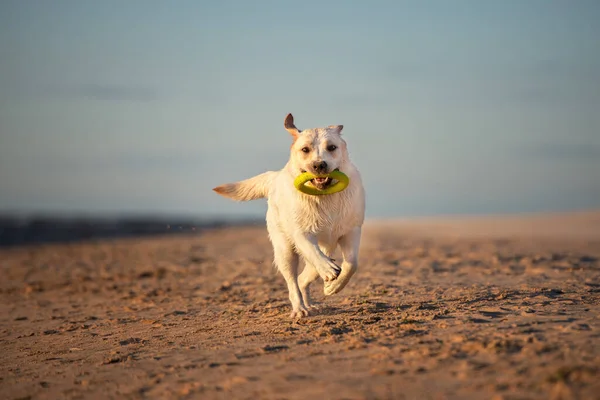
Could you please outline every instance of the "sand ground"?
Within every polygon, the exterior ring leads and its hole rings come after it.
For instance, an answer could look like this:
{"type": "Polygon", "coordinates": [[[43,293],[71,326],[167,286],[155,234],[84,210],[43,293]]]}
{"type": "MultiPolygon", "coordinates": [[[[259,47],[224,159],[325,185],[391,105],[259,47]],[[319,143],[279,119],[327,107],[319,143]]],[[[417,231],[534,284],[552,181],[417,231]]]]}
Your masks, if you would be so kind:
{"type": "Polygon", "coordinates": [[[319,313],[298,322],[291,321],[285,283],[272,266],[272,253],[264,227],[227,228],[186,236],[16,248],[0,250],[0,399],[155,398],[250,399],[600,399],[600,211],[556,215],[371,221],[365,227],[358,273],[342,293],[324,299],[320,280],[313,287],[313,295],[323,302],[319,313]]]}

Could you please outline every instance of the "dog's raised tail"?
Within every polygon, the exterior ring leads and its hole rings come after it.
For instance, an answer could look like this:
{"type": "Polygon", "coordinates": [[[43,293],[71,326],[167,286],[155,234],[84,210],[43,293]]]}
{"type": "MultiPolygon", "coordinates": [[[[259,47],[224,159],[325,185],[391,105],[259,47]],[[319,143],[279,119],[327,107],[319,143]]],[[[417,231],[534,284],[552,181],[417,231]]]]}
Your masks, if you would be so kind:
{"type": "Polygon", "coordinates": [[[249,201],[267,197],[271,186],[278,172],[274,171],[269,171],[248,179],[233,183],[224,184],[217,187],[213,188],[215,192],[225,197],[238,201],[249,201]]]}

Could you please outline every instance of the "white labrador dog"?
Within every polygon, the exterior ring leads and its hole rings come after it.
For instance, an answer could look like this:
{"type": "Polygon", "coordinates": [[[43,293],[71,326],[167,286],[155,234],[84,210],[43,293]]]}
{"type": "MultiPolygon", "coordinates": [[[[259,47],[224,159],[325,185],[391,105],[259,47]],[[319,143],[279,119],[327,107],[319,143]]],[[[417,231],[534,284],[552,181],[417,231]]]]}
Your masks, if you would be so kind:
{"type": "MultiPolygon", "coordinates": [[[[357,269],[358,255],[365,210],[365,193],[359,172],[350,160],[346,143],[341,136],[342,124],[300,131],[294,124],[293,116],[288,114],[283,125],[293,138],[289,160],[282,170],[270,171],[236,183],[225,184],[212,189],[219,194],[237,201],[247,201],[268,197],[268,209],[266,217],[268,231],[274,252],[274,262],[286,281],[292,306],[291,318],[299,318],[309,315],[309,310],[314,307],[310,298],[309,285],[320,276],[324,282],[324,295],[330,295],[340,292],[347,284],[357,269]],[[307,171],[321,176],[337,169],[346,174],[350,181],[347,189],[334,194],[314,196],[302,193],[295,188],[293,182],[298,175],[307,171]],[[340,268],[331,257],[339,244],[343,259],[340,268]],[[300,275],[298,269],[299,255],[305,260],[305,267],[300,275]]],[[[322,190],[335,182],[330,178],[315,178],[307,184],[322,190]]]]}

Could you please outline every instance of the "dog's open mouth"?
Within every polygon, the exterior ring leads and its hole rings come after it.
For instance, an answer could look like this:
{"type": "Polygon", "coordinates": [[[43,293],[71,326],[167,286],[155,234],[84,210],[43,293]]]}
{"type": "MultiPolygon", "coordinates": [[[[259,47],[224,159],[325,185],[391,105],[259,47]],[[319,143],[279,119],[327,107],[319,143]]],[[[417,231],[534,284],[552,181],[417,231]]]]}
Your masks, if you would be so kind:
{"type": "Polygon", "coordinates": [[[317,189],[322,190],[323,190],[330,186],[333,181],[331,178],[327,177],[319,177],[315,178],[310,181],[317,189]]]}
{"type": "MultiPolygon", "coordinates": [[[[333,184],[337,181],[329,177],[318,177],[314,178],[309,181],[311,185],[320,190],[323,190],[327,188],[333,184]]],[[[336,171],[340,170],[336,168],[335,171],[336,171]]],[[[302,170],[302,172],[307,172],[303,170],[302,170]]]]}

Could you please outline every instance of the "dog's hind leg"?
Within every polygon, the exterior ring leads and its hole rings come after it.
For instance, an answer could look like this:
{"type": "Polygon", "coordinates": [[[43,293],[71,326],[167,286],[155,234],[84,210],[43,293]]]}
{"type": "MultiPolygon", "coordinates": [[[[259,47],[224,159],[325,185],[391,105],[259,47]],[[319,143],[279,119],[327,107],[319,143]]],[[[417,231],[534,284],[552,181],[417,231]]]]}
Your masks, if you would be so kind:
{"type": "Polygon", "coordinates": [[[301,292],[298,283],[298,271],[299,257],[290,243],[288,243],[285,237],[281,235],[272,235],[271,239],[274,251],[274,260],[278,269],[283,276],[287,284],[289,294],[289,298],[292,306],[291,318],[299,318],[310,315],[308,310],[304,304],[301,292]]]}
{"type": "Polygon", "coordinates": [[[320,247],[317,235],[300,232],[296,232],[293,237],[293,241],[296,249],[306,262],[311,264],[316,270],[321,278],[325,281],[335,280],[341,271],[341,267],[335,264],[323,251],[320,247]]]}
{"type": "Polygon", "coordinates": [[[356,271],[358,266],[358,258],[361,235],[361,226],[354,228],[348,233],[340,238],[339,242],[343,258],[343,261],[341,265],[341,272],[336,280],[325,282],[324,289],[324,295],[332,295],[340,292],[347,284],[356,271]]]}
{"type": "MultiPolygon", "coordinates": [[[[298,278],[300,290],[301,291],[305,306],[309,309],[317,308],[317,305],[313,303],[311,298],[310,291],[310,284],[319,278],[319,274],[314,266],[308,262],[305,262],[305,266],[304,269],[298,278]]],[[[333,254],[337,245],[337,244],[332,245],[334,246],[329,246],[323,250],[324,254],[330,258],[333,254]]]]}
{"type": "Polygon", "coordinates": [[[310,292],[310,284],[316,280],[319,276],[319,275],[314,266],[306,261],[304,269],[298,278],[299,284],[300,289],[305,306],[310,309],[316,307],[312,302],[310,292]]]}

